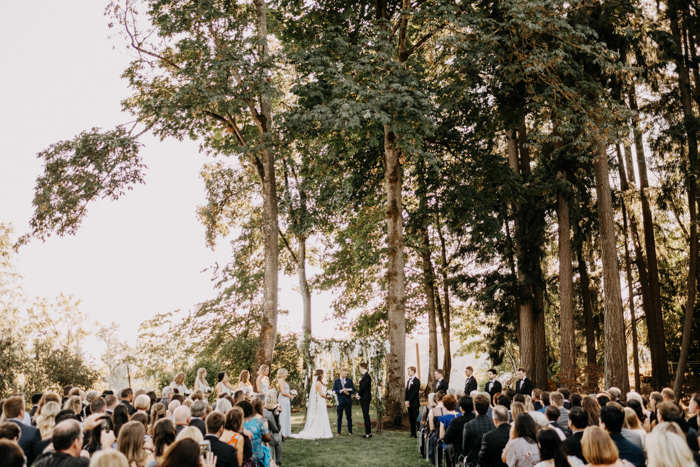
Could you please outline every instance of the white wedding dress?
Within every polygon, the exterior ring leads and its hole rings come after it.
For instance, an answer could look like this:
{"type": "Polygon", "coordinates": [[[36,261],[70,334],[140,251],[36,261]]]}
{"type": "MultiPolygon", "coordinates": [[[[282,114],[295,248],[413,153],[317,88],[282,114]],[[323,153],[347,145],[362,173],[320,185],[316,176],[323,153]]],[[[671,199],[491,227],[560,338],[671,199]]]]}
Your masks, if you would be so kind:
{"type": "MultiPolygon", "coordinates": [[[[316,439],[333,438],[331,427],[327,410],[326,401],[321,395],[317,394],[315,381],[310,392],[305,425],[303,429],[300,433],[292,435],[291,438],[308,439],[316,439]]],[[[321,382],[321,387],[325,396],[326,387],[321,382]]]]}

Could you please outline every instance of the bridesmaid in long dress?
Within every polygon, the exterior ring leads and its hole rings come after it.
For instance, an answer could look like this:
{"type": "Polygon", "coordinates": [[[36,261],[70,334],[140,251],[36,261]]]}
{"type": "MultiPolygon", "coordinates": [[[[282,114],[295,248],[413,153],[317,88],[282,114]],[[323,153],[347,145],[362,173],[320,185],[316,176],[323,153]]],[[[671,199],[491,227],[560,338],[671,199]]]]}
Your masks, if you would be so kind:
{"type": "Polygon", "coordinates": [[[291,400],[293,397],[290,393],[289,385],[286,383],[286,379],[289,373],[285,368],[280,368],[277,373],[277,388],[279,392],[278,401],[282,409],[280,416],[280,431],[283,437],[289,437],[291,434],[291,400]]]}
{"type": "Polygon", "coordinates": [[[268,365],[261,365],[258,371],[258,376],[256,379],[256,392],[259,394],[267,394],[269,390],[269,369],[268,365]]]}

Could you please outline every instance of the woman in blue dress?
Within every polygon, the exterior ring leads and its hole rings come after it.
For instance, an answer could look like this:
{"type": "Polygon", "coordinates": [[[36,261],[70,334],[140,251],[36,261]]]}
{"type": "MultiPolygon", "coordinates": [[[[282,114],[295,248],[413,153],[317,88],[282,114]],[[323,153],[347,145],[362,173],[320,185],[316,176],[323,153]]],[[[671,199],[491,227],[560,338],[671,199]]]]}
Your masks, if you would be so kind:
{"type": "Polygon", "coordinates": [[[236,405],[244,411],[244,420],[243,427],[252,434],[251,442],[252,444],[253,460],[256,467],[269,467],[270,454],[269,447],[262,444],[271,440],[271,434],[265,423],[265,419],[256,417],[251,403],[245,400],[240,402],[236,405]]]}

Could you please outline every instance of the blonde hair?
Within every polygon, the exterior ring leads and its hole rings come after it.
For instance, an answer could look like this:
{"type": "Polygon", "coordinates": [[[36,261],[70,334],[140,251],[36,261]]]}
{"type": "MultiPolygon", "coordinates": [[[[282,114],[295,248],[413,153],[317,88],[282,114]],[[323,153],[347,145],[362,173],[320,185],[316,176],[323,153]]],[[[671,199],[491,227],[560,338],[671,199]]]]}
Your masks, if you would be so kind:
{"type": "Polygon", "coordinates": [[[60,405],[56,402],[50,401],[43,406],[39,415],[36,416],[35,422],[37,427],[40,431],[42,439],[48,438],[52,435],[55,424],[55,416],[61,411],[60,405]]]}
{"type": "Polygon", "coordinates": [[[81,400],[79,396],[75,395],[76,396],[70,396],[66,401],[63,407],[64,410],[71,409],[76,415],[81,413],[82,409],[82,405],[81,400]]]}
{"type": "Polygon", "coordinates": [[[624,407],[625,416],[624,423],[624,427],[633,430],[640,428],[640,422],[635,411],[628,407],[624,407]]]}
{"type": "Polygon", "coordinates": [[[584,431],[581,443],[583,456],[591,464],[601,465],[614,464],[619,458],[619,451],[607,432],[598,426],[589,426],[584,431]]]}
{"type": "Polygon", "coordinates": [[[134,408],[137,410],[142,410],[147,411],[149,410],[151,405],[151,401],[150,397],[144,394],[137,396],[134,402],[134,408]]]}
{"type": "Polygon", "coordinates": [[[239,378],[239,382],[243,382],[246,383],[250,381],[250,372],[247,370],[243,370],[240,374],[239,378]]]}
{"type": "Polygon", "coordinates": [[[258,372],[261,375],[265,375],[267,369],[268,373],[269,371],[269,366],[265,364],[264,364],[260,366],[258,372]]]}
{"type": "Polygon", "coordinates": [[[655,467],[690,467],[695,465],[692,453],[681,431],[675,423],[663,422],[656,426],[652,432],[646,438],[646,450],[648,458],[648,465],[655,467]]]}
{"type": "Polygon", "coordinates": [[[118,451],[113,449],[108,449],[95,452],[90,461],[90,467],[130,467],[127,459],[125,455],[118,451]]]}
{"type": "Polygon", "coordinates": [[[202,367],[198,369],[197,374],[197,378],[198,380],[202,380],[204,379],[202,375],[203,375],[204,372],[206,372],[206,368],[202,367]]]}
{"type": "Polygon", "coordinates": [[[233,406],[229,400],[225,398],[223,398],[218,400],[216,404],[216,408],[214,411],[225,415],[233,406]]]}
{"type": "Polygon", "coordinates": [[[265,400],[264,407],[268,409],[274,409],[278,404],[278,402],[277,393],[275,389],[270,389],[267,393],[265,397],[265,400]]]}
{"type": "Polygon", "coordinates": [[[436,405],[435,398],[435,393],[429,393],[428,396],[428,404],[430,407],[434,407],[436,405]]]}
{"type": "Polygon", "coordinates": [[[518,415],[522,413],[526,413],[525,405],[522,403],[517,401],[512,403],[511,408],[512,414],[512,418],[515,419],[518,415]]]}
{"type": "Polygon", "coordinates": [[[199,389],[196,390],[190,395],[190,399],[193,401],[200,400],[204,400],[204,396],[203,392],[199,389]]]}
{"type": "Polygon", "coordinates": [[[288,376],[289,373],[287,369],[283,368],[280,368],[277,373],[277,379],[288,376]]]}
{"type": "Polygon", "coordinates": [[[185,380],[186,375],[185,374],[184,372],[179,372],[175,377],[173,382],[177,385],[183,385],[185,380]]]}
{"type": "Polygon", "coordinates": [[[188,439],[186,438],[192,439],[198,443],[201,443],[203,440],[203,436],[200,430],[195,427],[191,426],[182,430],[177,436],[175,441],[179,441],[183,439],[188,439]]]}
{"type": "Polygon", "coordinates": [[[120,429],[117,441],[118,450],[125,455],[129,465],[140,467],[145,467],[147,457],[144,448],[144,438],[146,434],[146,430],[143,423],[136,421],[130,421],[120,429]]]}
{"type": "Polygon", "coordinates": [[[533,405],[531,396],[527,395],[524,395],[525,401],[524,403],[525,409],[528,412],[534,411],[534,403],[533,405]]]}

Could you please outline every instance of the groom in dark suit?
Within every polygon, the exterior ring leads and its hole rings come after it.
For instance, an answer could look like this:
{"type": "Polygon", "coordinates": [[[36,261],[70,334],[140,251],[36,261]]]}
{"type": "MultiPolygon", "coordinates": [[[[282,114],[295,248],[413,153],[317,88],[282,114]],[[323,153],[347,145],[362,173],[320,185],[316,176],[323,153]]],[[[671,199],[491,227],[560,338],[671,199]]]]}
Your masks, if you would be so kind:
{"type": "Polygon", "coordinates": [[[340,377],[335,380],[333,387],[333,391],[337,394],[338,398],[337,415],[338,415],[337,426],[337,434],[341,435],[343,410],[345,413],[348,425],[348,431],[351,436],[352,434],[352,416],[351,412],[352,406],[352,401],[351,396],[355,391],[353,383],[351,379],[347,377],[347,369],[343,368],[340,372],[340,377]]]}
{"type": "Polygon", "coordinates": [[[360,370],[363,376],[362,377],[359,384],[359,389],[356,397],[360,402],[363,414],[365,429],[365,438],[372,438],[371,430],[370,405],[372,399],[371,392],[371,377],[368,372],[368,368],[367,363],[362,362],[360,365],[360,370]]]}

